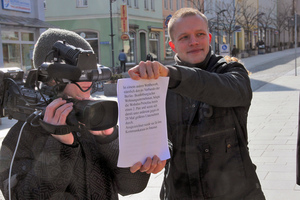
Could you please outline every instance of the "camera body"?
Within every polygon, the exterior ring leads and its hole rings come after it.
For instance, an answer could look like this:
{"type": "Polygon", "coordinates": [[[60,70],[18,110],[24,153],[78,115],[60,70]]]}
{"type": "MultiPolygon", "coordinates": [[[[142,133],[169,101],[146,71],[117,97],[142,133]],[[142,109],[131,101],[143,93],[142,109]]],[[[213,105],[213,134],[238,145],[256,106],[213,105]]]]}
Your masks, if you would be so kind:
{"type": "MultiPolygon", "coordinates": [[[[45,62],[37,69],[30,70],[24,81],[24,71],[18,67],[10,68],[0,68],[0,117],[6,117],[17,120],[26,121],[30,115],[37,111],[44,111],[48,104],[59,96],[66,85],[70,83],[83,82],[93,82],[109,80],[112,74],[111,70],[107,67],[101,66],[97,64],[96,57],[92,51],[79,49],[62,41],[57,41],[53,46],[52,50],[53,58],[53,62],[45,62]]],[[[115,126],[117,122],[118,114],[117,102],[113,101],[99,101],[101,100],[92,101],[88,100],[84,101],[68,100],[69,101],[74,101],[74,110],[68,115],[67,124],[71,126],[77,125],[78,121],[84,124],[89,130],[103,130],[115,126]]]]}

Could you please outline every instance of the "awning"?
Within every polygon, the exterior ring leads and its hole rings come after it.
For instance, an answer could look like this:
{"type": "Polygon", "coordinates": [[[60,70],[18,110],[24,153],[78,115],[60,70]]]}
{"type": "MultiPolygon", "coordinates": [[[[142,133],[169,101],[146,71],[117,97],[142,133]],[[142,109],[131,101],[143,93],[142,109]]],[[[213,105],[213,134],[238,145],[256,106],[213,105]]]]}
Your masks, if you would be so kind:
{"type": "Polygon", "coordinates": [[[157,32],[162,32],[163,30],[163,28],[157,27],[148,26],[148,28],[150,31],[157,32]]]}
{"type": "Polygon", "coordinates": [[[22,26],[36,28],[55,28],[56,26],[50,24],[39,19],[35,18],[29,18],[17,16],[4,15],[0,15],[0,24],[7,25],[18,26],[22,26]]]}

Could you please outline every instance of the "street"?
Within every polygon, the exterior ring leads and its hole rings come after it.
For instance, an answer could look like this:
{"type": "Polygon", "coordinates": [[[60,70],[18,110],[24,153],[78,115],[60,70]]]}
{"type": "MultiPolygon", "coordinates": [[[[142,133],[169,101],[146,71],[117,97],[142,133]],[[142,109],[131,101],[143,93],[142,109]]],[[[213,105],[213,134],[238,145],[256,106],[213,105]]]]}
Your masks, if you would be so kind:
{"type": "MultiPolygon", "coordinates": [[[[255,91],[266,84],[283,75],[295,69],[295,49],[288,49],[288,50],[267,54],[259,55],[243,59],[240,61],[245,64],[246,68],[252,73],[250,76],[252,90],[255,91]]],[[[300,57],[300,51],[298,47],[297,53],[298,59],[298,67],[300,63],[299,55],[300,57]]]]}

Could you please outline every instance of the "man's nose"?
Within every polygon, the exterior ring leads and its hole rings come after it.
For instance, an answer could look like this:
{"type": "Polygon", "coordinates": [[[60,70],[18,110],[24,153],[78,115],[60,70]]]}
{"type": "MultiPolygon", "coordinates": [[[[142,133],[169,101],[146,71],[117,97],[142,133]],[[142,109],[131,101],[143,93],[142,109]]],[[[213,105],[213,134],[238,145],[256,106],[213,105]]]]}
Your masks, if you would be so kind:
{"type": "Polygon", "coordinates": [[[190,37],[190,45],[194,45],[198,44],[198,40],[196,36],[192,35],[190,37]]]}

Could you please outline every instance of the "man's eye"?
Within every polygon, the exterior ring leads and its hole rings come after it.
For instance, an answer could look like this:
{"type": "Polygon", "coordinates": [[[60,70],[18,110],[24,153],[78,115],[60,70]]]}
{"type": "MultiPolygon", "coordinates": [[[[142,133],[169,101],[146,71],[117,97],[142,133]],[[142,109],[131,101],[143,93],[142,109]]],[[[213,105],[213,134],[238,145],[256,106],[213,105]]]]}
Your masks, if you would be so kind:
{"type": "Polygon", "coordinates": [[[180,40],[185,39],[189,38],[187,37],[189,36],[182,36],[180,39],[180,40]]]}

